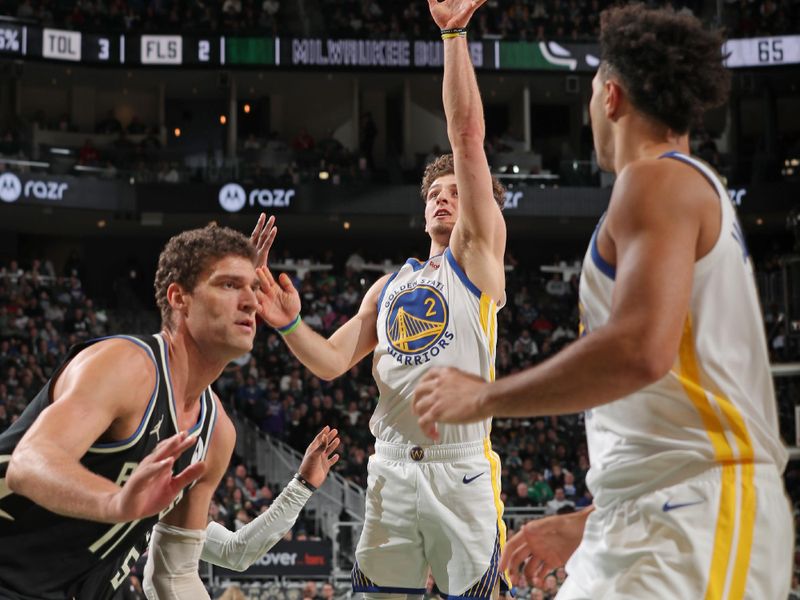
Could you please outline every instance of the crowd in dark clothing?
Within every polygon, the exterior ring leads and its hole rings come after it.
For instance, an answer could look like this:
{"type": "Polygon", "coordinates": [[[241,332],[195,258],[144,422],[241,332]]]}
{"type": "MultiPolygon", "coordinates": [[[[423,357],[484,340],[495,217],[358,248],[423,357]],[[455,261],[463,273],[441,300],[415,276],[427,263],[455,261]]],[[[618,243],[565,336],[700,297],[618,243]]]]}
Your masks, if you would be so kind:
{"type": "MultiPolygon", "coordinates": [[[[291,22],[279,0],[219,0],[213,3],[202,0],[85,0],[73,3],[65,3],[52,0],[0,0],[0,14],[38,22],[45,26],[54,26],[86,31],[124,31],[148,33],[184,33],[292,36],[312,29],[313,35],[339,38],[424,39],[436,37],[437,32],[424,5],[393,0],[318,0],[308,3],[305,18],[299,15],[291,22]],[[316,14],[326,18],[312,18],[316,14]]],[[[616,3],[609,0],[488,0],[471,25],[470,36],[475,39],[596,41],[599,31],[599,14],[604,8],[616,3]]],[[[717,5],[693,0],[679,0],[663,2],[651,0],[648,4],[655,6],[672,6],[679,10],[688,10],[712,23],[724,25],[728,37],[749,37],[786,34],[798,32],[799,9],[791,0],[728,0],[717,14],[717,5]]]]}

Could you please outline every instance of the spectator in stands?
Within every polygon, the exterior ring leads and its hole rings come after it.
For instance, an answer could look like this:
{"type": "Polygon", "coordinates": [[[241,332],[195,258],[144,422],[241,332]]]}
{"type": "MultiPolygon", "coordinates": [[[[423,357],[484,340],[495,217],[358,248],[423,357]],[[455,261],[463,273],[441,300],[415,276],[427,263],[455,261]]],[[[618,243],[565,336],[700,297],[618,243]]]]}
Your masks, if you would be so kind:
{"type": "Polygon", "coordinates": [[[16,135],[11,128],[5,130],[0,141],[0,154],[7,156],[14,156],[18,154],[21,148],[16,135]]]}
{"type": "Polygon", "coordinates": [[[554,492],[554,498],[547,503],[545,513],[548,515],[553,515],[558,513],[565,507],[575,508],[575,503],[565,497],[564,487],[557,487],[554,492]]]}
{"type": "Polygon", "coordinates": [[[309,151],[314,149],[315,145],[315,140],[307,130],[306,128],[302,128],[300,132],[293,138],[291,145],[294,150],[300,153],[309,151]]]}
{"type": "Polygon", "coordinates": [[[79,164],[86,166],[97,166],[99,159],[99,152],[94,146],[91,139],[87,138],[79,151],[79,164]]]}
{"type": "Polygon", "coordinates": [[[322,600],[318,593],[318,589],[316,581],[308,580],[303,589],[303,599],[318,600],[322,600]]]}
{"type": "Polygon", "coordinates": [[[553,491],[547,483],[547,482],[543,480],[539,472],[534,471],[530,474],[531,484],[528,493],[532,503],[533,504],[540,506],[544,505],[553,498],[553,491]]]}
{"type": "MultiPolygon", "coordinates": [[[[369,170],[374,172],[374,143],[379,133],[371,112],[367,111],[361,115],[359,127],[359,150],[366,159],[369,170]]],[[[370,7],[378,8],[377,3],[371,2],[370,7]]]]}
{"type": "Polygon", "coordinates": [[[545,600],[554,600],[558,592],[559,587],[557,579],[555,575],[551,573],[546,576],[543,581],[543,595],[545,600]]]}
{"type": "Polygon", "coordinates": [[[333,600],[335,595],[335,591],[333,586],[330,582],[326,582],[322,584],[321,597],[322,600],[333,600]]]}
{"type": "Polygon", "coordinates": [[[535,356],[539,353],[538,347],[529,330],[525,328],[514,343],[514,352],[521,356],[524,360],[535,356]]]}
{"type": "Polygon", "coordinates": [[[515,490],[515,494],[506,500],[505,504],[510,507],[528,507],[532,505],[531,500],[529,497],[529,488],[527,484],[523,482],[517,484],[515,490]]]}
{"type": "Polygon", "coordinates": [[[147,130],[146,126],[143,124],[137,115],[134,115],[128,125],[127,129],[127,133],[131,135],[139,135],[144,134],[147,130]]]}
{"type": "Polygon", "coordinates": [[[244,594],[241,589],[238,585],[232,585],[228,587],[220,597],[219,600],[247,600],[247,598],[244,594]]]}
{"type": "Polygon", "coordinates": [[[564,483],[563,488],[564,494],[566,499],[573,502],[577,499],[578,494],[577,492],[577,488],[575,484],[575,477],[570,471],[565,471],[564,476],[564,483]]]}
{"type": "Polygon", "coordinates": [[[105,118],[99,122],[96,127],[96,133],[109,134],[114,134],[119,133],[122,129],[121,123],[116,117],[113,110],[108,110],[105,118]]]}

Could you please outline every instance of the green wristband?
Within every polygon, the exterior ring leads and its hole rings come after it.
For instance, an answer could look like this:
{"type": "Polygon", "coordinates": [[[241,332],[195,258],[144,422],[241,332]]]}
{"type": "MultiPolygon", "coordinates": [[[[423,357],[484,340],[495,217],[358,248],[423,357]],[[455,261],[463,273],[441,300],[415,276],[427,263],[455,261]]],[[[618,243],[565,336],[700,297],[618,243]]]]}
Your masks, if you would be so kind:
{"type": "Polygon", "coordinates": [[[299,312],[295,319],[287,325],[283,327],[275,328],[280,335],[285,336],[290,334],[298,328],[302,320],[299,312]]]}

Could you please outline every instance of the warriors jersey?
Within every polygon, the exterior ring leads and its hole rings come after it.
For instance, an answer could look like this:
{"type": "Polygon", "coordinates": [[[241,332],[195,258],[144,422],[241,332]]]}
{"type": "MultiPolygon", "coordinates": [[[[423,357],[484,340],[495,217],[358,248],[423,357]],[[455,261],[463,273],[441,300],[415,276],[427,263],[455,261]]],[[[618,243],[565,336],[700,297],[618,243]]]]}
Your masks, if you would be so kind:
{"type": "MultiPolygon", "coordinates": [[[[711,251],[695,263],[690,302],[677,357],[669,373],[660,380],[624,398],[586,412],[586,426],[591,465],[586,481],[600,507],[613,498],[628,497],[672,485],[717,465],[737,466],[723,469],[724,487],[735,491],[737,478],[745,490],[752,489],[753,463],[771,464],[782,472],[788,458],[779,438],[775,398],[760,307],[751,262],[742,232],[726,190],[715,173],[708,166],[694,158],[673,152],[661,156],[662,160],[678,160],[699,171],[718,194],[721,207],[721,231],[711,251]]],[[[580,284],[581,332],[588,335],[608,322],[614,289],[615,268],[603,259],[597,248],[597,228],[585,257],[580,284]]]]}
{"type": "MultiPolygon", "coordinates": [[[[59,369],[28,406],[22,415],[0,438],[0,586],[0,598],[51,600],[71,599],[92,600],[110,598],[127,577],[130,569],[146,547],[153,525],[179,502],[185,491],[180,492],[171,505],[160,515],[125,523],[109,524],[71,518],[52,513],[24,497],[11,494],[5,482],[5,474],[11,454],[19,441],[43,410],[49,406],[54,382],[69,360],[98,340],[93,340],[73,347],[59,369]]],[[[81,464],[89,470],[123,486],[138,464],[153,450],[157,443],[179,432],[169,371],[167,342],[159,335],[138,337],[118,336],[138,345],[150,355],[156,372],[156,383],[138,428],[129,439],[111,443],[95,443],[81,459],[81,464]]],[[[176,474],[193,463],[205,459],[215,422],[217,409],[210,388],[202,394],[199,420],[188,434],[197,437],[196,445],[176,460],[173,469],[176,474]]]]}
{"type": "MultiPolygon", "coordinates": [[[[456,367],[487,380],[493,380],[497,329],[496,315],[498,307],[492,299],[478,289],[467,277],[448,248],[443,254],[432,257],[423,263],[411,258],[388,281],[379,299],[377,325],[378,343],[374,353],[373,374],[381,394],[369,428],[377,439],[388,443],[428,445],[430,441],[418,427],[417,418],[410,410],[416,384],[431,367],[456,367]]],[[[491,419],[468,425],[439,424],[440,443],[446,444],[478,441],[488,437],[491,419]]]]}

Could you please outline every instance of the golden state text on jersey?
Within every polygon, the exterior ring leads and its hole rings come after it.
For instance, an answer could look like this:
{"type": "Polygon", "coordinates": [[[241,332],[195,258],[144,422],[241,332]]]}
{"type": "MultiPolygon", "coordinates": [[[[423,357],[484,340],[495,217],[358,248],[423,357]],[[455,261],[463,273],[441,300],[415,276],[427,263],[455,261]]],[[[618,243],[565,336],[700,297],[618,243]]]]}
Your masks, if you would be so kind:
{"type": "Polygon", "coordinates": [[[388,344],[387,352],[401,364],[408,365],[421,365],[428,362],[446,348],[454,338],[454,333],[448,330],[449,318],[449,308],[443,293],[444,283],[426,278],[420,279],[398,287],[383,303],[386,310],[384,325],[388,344]]]}

